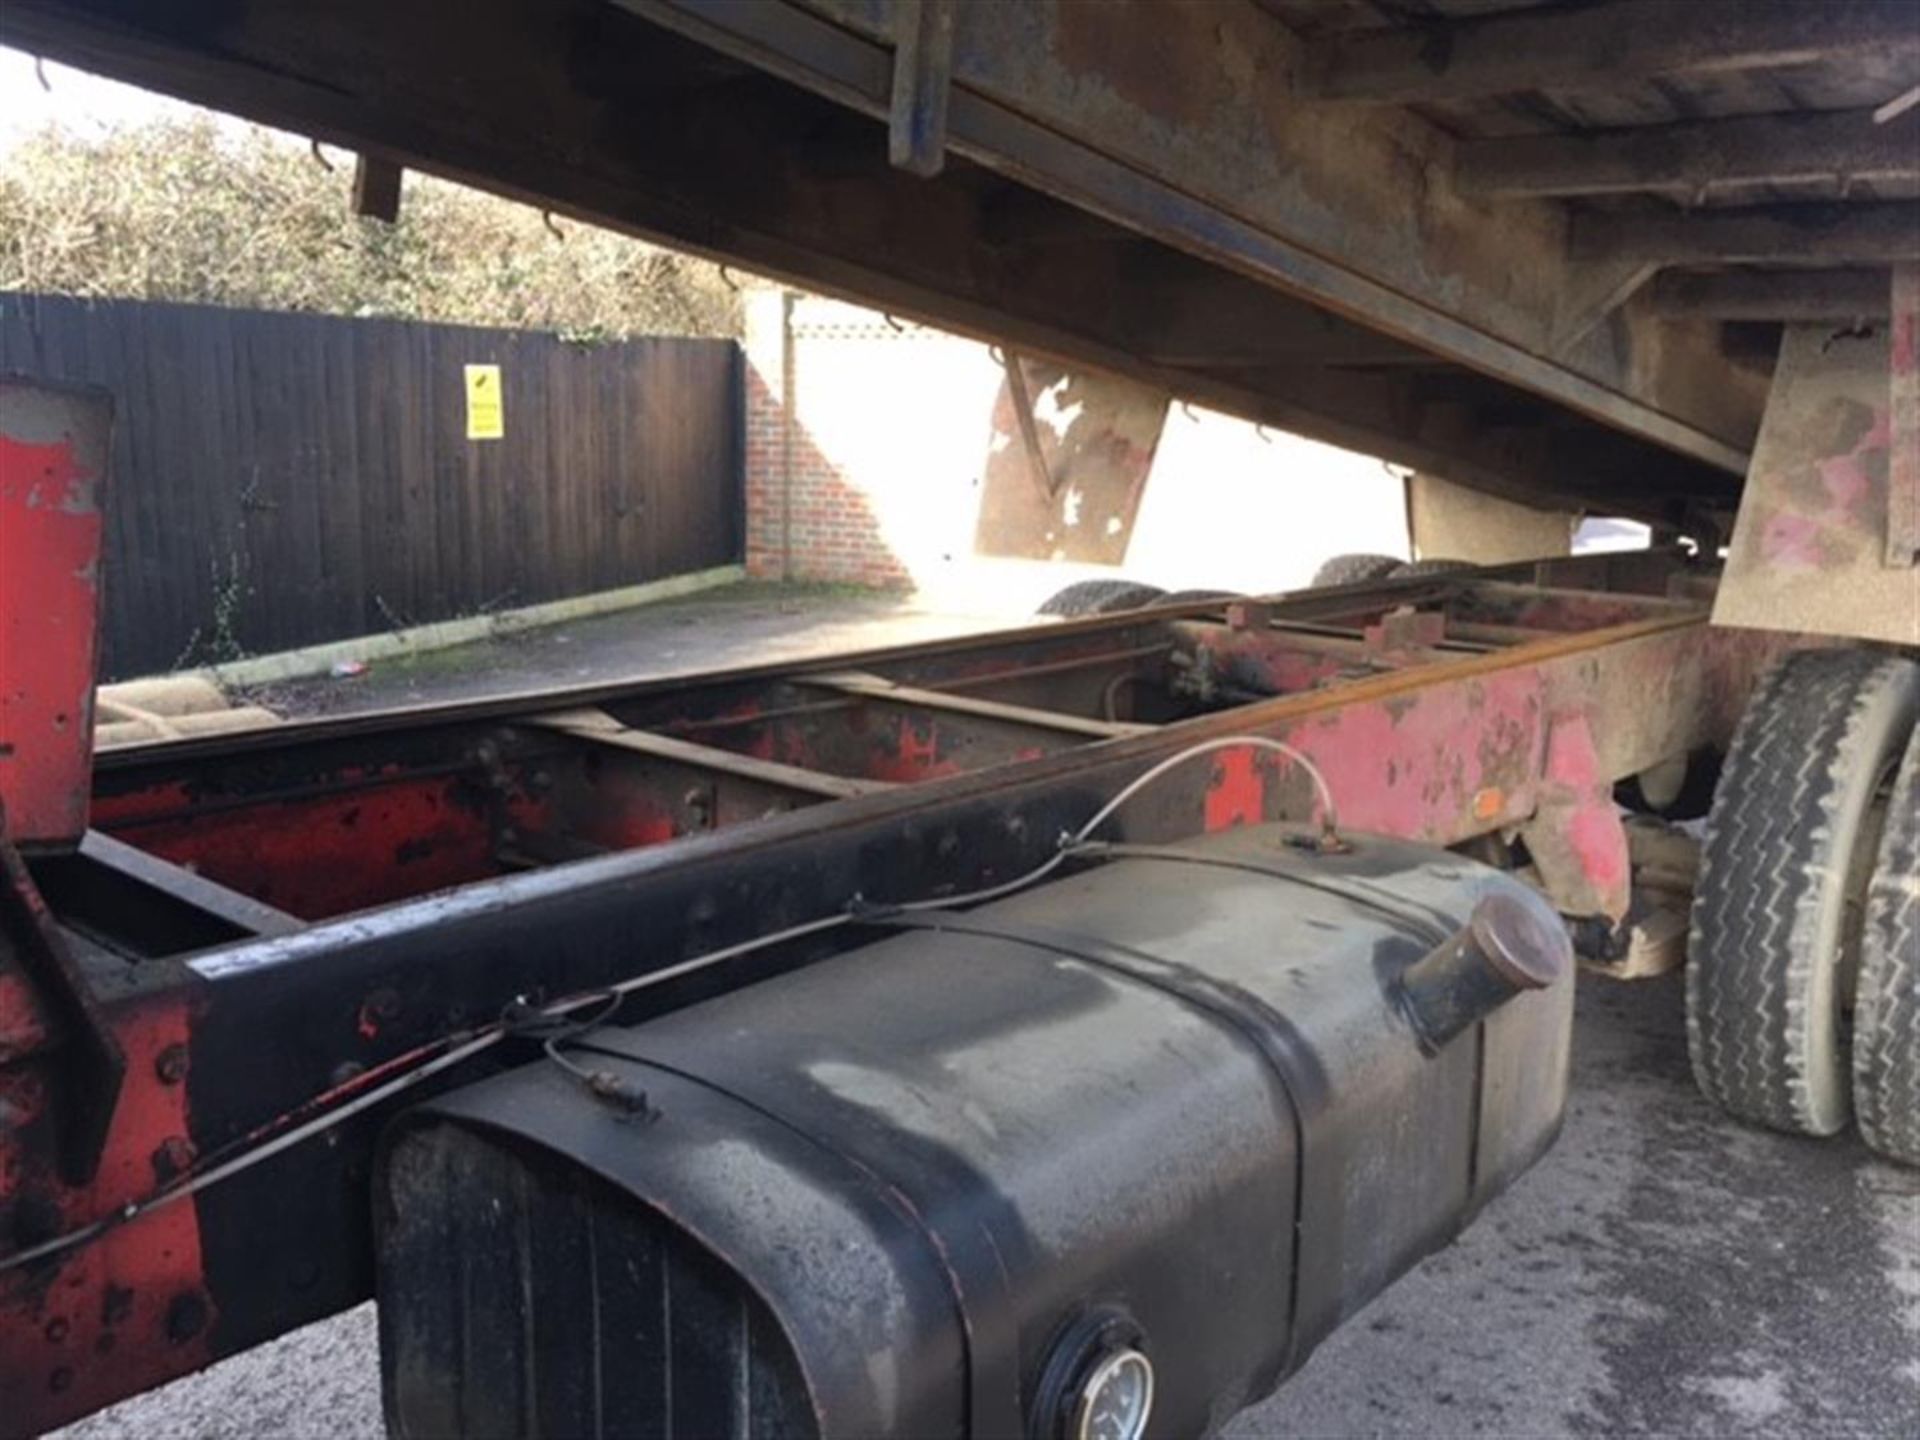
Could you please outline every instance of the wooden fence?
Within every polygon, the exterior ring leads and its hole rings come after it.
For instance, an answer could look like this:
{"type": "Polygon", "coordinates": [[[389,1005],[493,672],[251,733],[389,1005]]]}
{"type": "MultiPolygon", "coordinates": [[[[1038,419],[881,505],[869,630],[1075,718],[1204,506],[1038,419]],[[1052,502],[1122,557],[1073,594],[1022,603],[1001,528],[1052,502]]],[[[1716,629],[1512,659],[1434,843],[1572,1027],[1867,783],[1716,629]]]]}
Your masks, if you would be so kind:
{"type": "Polygon", "coordinates": [[[0,294],[0,370],[101,385],[117,400],[106,551],[102,678],[118,678],[614,588],[739,560],[742,546],[740,355],[732,341],[670,338],[584,345],[537,333],[182,305],[0,294]],[[504,413],[500,439],[470,439],[466,366],[497,365],[504,413]]]}

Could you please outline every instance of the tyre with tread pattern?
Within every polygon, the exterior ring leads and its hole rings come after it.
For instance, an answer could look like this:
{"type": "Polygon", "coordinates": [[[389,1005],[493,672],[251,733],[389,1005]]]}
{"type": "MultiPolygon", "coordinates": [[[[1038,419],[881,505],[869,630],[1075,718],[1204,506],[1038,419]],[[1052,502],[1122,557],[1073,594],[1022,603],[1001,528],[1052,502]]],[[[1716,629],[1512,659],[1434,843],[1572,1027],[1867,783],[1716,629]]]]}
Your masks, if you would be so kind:
{"type": "Polygon", "coordinates": [[[1389,578],[1398,579],[1439,576],[1473,570],[1479,568],[1471,562],[1454,559],[1435,557],[1401,563],[1391,573],[1389,578]]]}
{"type": "Polygon", "coordinates": [[[1205,601],[1219,601],[1226,602],[1246,598],[1241,592],[1213,589],[1183,589],[1166,594],[1151,602],[1157,605],[1163,605],[1180,603],[1193,604],[1205,601]]]}
{"type": "Polygon", "coordinates": [[[1822,649],[1791,653],[1757,685],[1729,749],[1709,817],[1692,913],[1687,972],[1687,1025],[1692,1068],[1702,1091],[1735,1116],[1790,1133],[1830,1136],[1845,1126],[1851,1108],[1841,1012],[1850,953],[1856,951],[1867,866],[1876,841],[1876,796],[1908,742],[1920,704],[1920,667],[1899,657],[1858,649],[1822,649]]]}
{"type": "Polygon", "coordinates": [[[1315,572],[1312,583],[1315,588],[1360,583],[1385,578],[1405,562],[1394,556],[1366,553],[1339,554],[1323,562],[1315,572]]]}
{"type": "Polygon", "coordinates": [[[1155,603],[1166,593],[1158,587],[1138,582],[1115,578],[1094,578],[1075,582],[1064,587],[1043,603],[1035,614],[1069,617],[1111,613],[1155,603]]]}
{"type": "Polygon", "coordinates": [[[1860,941],[1860,968],[1854,1016],[1852,1091],[1857,1125],[1867,1145],[1885,1157],[1920,1167],[1920,730],[1911,736],[1888,798],[1880,845],[1868,887],[1860,941]]]}

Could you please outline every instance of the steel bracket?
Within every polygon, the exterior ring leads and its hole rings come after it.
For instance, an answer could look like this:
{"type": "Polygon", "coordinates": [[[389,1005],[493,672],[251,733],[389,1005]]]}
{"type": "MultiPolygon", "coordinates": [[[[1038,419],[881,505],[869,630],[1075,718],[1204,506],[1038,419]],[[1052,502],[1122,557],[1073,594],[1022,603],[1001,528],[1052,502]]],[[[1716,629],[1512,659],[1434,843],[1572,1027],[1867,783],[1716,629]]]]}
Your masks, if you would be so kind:
{"type": "Polygon", "coordinates": [[[58,1093],[62,1104],[58,1159],[63,1180],[74,1186],[89,1184],[98,1169],[126,1071],[124,1052],[105,1020],[19,850],[5,837],[5,813],[0,811],[0,1066],[51,1053],[60,1078],[58,1093]]]}
{"type": "Polygon", "coordinates": [[[1627,915],[1631,896],[1631,869],[1627,836],[1587,716],[1576,713],[1555,717],[1547,734],[1539,806],[1520,831],[1550,899],[1563,914],[1574,916],[1604,916],[1617,923],[1627,915]]]}
{"type": "Polygon", "coordinates": [[[1886,566],[1910,570],[1920,556],[1920,264],[1895,266],[1892,277],[1889,365],[1890,405],[1890,446],[1888,466],[1886,566]]]}
{"type": "Polygon", "coordinates": [[[1371,655],[1395,655],[1438,646],[1446,637],[1445,615],[1437,611],[1424,611],[1410,605],[1400,605],[1387,612],[1379,622],[1367,625],[1363,632],[1366,651],[1371,655]]]}
{"type": "Polygon", "coordinates": [[[893,11],[895,50],[889,113],[889,161],[895,167],[926,178],[937,175],[944,165],[956,5],[953,0],[895,0],[893,11]]]}

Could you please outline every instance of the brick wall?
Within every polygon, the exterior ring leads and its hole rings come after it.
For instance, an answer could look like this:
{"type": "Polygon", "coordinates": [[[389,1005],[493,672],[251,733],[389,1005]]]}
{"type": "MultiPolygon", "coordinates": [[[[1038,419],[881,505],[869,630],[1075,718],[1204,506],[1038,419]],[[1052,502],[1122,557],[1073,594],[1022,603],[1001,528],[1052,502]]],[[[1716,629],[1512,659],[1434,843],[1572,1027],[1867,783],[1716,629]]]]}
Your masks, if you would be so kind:
{"type": "Polygon", "coordinates": [[[748,298],[744,339],[744,560],[749,577],[768,579],[785,579],[784,491],[781,482],[785,467],[783,433],[786,399],[785,311],[791,297],[775,291],[756,291],[748,298]]]}
{"type": "Polygon", "coordinates": [[[834,582],[893,589],[913,588],[928,569],[946,563],[971,534],[971,513],[996,375],[970,343],[837,302],[767,291],[749,296],[745,341],[746,424],[745,483],[747,569],[757,578],[834,582]]]}

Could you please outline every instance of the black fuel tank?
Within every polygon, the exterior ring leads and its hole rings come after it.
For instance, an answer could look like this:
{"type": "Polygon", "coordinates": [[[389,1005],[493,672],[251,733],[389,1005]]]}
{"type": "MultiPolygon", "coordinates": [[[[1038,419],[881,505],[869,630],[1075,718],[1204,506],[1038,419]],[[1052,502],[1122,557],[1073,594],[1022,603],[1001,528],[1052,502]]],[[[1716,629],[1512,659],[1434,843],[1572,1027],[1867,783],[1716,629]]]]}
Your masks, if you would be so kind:
{"type": "Polygon", "coordinates": [[[386,1140],[376,1185],[387,1419],[395,1435],[1200,1436],[1270,1390],[1343,1319],[1457,1230],[1552,1141],[1564,1104],[1572,984],[1558,920],[1538,897],[1499,873],[1435,850],[1362,836],[1350,855],[1309,854],[1284,827],[1263,827],[1113,857],[965,914],[877,918],[873,944],[641,1025],[593,1031],[576,1059],[647,1093],[646,1113],[598,1102],[554,1064],[534,1064],[453,1093],[403,1116],[386,1140]],[[1498,953],[1518,929],[1533,962],[1498,953]]]}

